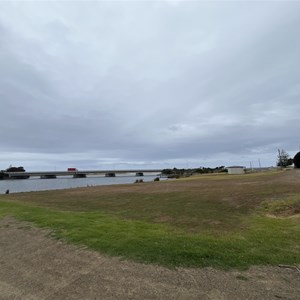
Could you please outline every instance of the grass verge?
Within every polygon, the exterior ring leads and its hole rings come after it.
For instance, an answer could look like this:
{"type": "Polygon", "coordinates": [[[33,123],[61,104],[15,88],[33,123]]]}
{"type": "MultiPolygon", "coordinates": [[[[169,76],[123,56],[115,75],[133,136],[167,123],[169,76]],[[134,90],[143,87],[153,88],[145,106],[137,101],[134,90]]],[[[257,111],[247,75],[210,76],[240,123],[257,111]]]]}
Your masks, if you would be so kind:
{"type": "Polygon", "coordinates": [[[239,232],[227,232],[218,235],[214,232],[204,232],[195,234],[164,224],[155,224],[143,221],[119,219],[117,216],[106,213],[90,212],[59,211],[43,207],[38,207],[31,204],[25,204],[6,201],[0,201],[0,217],[9,215],[21,220],[32,222],[38,226],[52,229],[54,236],[76,244],[83,245],[106,254],[116,256],[141,262],[158,264],[170,267],[203,267],[210,266],[224,269],[233,268],[246,268],[252,265],[269,264],[289,264],[300,263],[300,234],[299,223],[292,219],[269,218],[269,217],[252,215],[247,218],[248,228],[239,232]]]}

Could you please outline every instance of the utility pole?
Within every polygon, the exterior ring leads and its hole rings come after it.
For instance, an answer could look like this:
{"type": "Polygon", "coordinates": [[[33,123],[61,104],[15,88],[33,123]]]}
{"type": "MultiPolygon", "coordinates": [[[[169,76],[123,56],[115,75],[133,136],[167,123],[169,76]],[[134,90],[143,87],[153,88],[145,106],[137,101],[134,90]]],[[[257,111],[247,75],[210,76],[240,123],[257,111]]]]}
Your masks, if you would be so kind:
{"type": "Polygon", "coordinates": [[[259,167],[261,170],[261,165],[260,158],[258,159],[259,167]]]}

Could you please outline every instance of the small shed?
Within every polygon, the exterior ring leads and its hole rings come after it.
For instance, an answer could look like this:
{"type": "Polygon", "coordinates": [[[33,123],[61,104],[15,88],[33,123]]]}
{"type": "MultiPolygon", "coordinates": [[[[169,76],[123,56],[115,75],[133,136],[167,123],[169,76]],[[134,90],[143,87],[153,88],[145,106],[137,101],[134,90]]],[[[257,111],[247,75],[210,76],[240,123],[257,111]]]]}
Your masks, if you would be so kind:
{"type": "Polygon", "coordinates": [[[245,167],[243,166],[232,166],[225,168],[228,170],[228,174],[244,174],[245,172],[245,167]]]}

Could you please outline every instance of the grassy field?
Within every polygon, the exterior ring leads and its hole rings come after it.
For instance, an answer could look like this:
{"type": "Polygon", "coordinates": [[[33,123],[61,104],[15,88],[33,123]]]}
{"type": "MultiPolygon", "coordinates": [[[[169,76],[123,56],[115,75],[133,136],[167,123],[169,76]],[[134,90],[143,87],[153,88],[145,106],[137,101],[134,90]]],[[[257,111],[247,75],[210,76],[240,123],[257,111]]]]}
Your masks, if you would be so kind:
{"type": "Polygon", "coordinates": [[[35,226],[51,228],[55,237],[91,248],[106,254],[148,263],[155,263],[171,267],[183,266],[194,267],[211,266],[221,268],[245,268],[251,265],[268,264],[291,264],[300,263],[300,173],[297,170],[239,175],[209,175],[171,181],[127,185],[94,187],[66,190],[0,195],[0,217],[9,215],[21,220],[31,221],[35,226]]]}

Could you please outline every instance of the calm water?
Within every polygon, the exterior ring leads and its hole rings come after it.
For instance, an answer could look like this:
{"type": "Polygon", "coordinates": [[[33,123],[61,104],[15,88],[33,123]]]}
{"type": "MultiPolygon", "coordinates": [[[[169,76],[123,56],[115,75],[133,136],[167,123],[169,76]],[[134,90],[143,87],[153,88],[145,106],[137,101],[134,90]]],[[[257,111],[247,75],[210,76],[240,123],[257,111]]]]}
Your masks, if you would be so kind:
{"type": "Polygon", "coordinates": [[[41,179],[38,177],[32,177],[28,179],[8,180],[0,180],[0,194],[4,194],[7,189],[9,189],[10,193],[37,191],[50,190],[63,189],[92,186],[106,185],[119,184],[134,183],[137,179],[141,179],[145,182],[153,181],[157,177],[157,173],[156,175],[147,175],[138,177],[134,175],[118,176],[114,177],[94,176],[90,176],[86,178],[74,178],[70,176],[58,177],[55,179],[41,179]]]}

